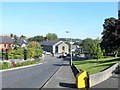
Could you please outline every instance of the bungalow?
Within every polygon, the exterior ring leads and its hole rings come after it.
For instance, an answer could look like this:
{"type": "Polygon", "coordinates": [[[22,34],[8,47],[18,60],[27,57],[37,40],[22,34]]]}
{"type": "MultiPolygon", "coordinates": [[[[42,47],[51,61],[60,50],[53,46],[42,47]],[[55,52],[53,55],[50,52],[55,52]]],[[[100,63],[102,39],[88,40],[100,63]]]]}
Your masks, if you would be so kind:
{"type": "Polygon", "coordinates": [[[13,43],[12,45],[13,41],[12,38],[8,36],[0,36],[0,52],[3,48],[3,50],[11,48],[13,48],[13,43]]]}
{"type": "Polygon", "coordinates": [[[57,53],[61,54],[62,53],[69,53],[69,47],[65,42],[61,41],[43,41],[41,44],[41,46],[44,51],[56,54],[57,53]]]}

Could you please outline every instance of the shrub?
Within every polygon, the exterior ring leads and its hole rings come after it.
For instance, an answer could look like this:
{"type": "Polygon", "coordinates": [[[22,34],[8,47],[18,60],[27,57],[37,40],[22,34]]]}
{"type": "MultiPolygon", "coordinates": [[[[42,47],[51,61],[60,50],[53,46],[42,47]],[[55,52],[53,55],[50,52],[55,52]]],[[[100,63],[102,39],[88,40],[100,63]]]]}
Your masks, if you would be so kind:
{"type": "Polygon", "coordinates": [[[23,48],[22,51],[22,55],[21,57],[20,49],[16,49],[18,50],[11,50],[8,55],[9,55],[9,58],[12,59],[18,59],[22,58],[23,60],[23,55],[24,57],[23,52],[23,48]]]}
{"type": "Polygon", "coordinates": [[[16,67],[18,67],[22,66],[21,63],[16,63],[16,67]]]}
{"type": "Polygon", "coordinates": [[[2,62],[2,69],[8,69],[10,66],[8,62],[2,62]]]}
{"type": "Polygon", "coordinates": [[[0,62],[0,71],[2,68],[2,64],[0,62]]]}
{"type": "Polygon", "coordinates": [[[13,60],[10,65],[8,62],[2,62],[2,68],[0,64],[0,67],[3,69],[7,69],[13,67],[17,67],[29,65],[34,64],[36,64],[40,62],[40,59],[37,59],[32,61],[27,61],[20,63],[22,62],[17,62],[16,64],[13,60]]]}
{"type": "Polygon", "coordinates": [[[35,51],[35,56],[37,56],[41,57],[43,52],[41,48],[36,48],[35,51]]]}
{"type": "Polygon", "coordinates": [[[24,66],[32,64],[32,61],[28,61],[21,63],[22,66],[24,66]]]}

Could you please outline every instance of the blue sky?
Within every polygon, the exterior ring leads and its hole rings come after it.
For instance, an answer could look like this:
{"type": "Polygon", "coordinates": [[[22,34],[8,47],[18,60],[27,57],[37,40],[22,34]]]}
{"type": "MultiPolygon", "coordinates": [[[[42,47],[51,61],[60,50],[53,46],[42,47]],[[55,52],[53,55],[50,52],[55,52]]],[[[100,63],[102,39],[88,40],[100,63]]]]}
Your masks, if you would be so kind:
{"type": "Polygon", "coordinates": [[[21,36],[19,35],[24,35],[28,37],[34,36],[37,35],[41,35],[45,36],[48,32],[55,33],[59,36],[57,37],[70,37],[83,39],[88,37],[93,38],[101,37],[101,33],[103,30],[102,24],[104,23],[104,19],[106,18],[113,17],[117,18],[118,7],[118,3],[116,2],[72,2],[28,2],[5,2],[3,3],[2,4],[2,34],[8,34],[12,33],[21,36]],[[70,31],[70,35],[68,35],[64,32],[67,30],[70,31]]]}

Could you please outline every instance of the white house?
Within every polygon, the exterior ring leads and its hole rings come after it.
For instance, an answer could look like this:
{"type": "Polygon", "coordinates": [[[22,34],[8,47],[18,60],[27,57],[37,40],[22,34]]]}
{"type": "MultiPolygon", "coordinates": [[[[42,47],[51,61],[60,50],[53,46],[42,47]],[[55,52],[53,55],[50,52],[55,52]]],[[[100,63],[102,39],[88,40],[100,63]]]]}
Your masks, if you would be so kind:
{"type": "Polygon", "coordinates": [[[63,41],[43,41],[41,44],[42,49],[47,52],[50,52],[55,54],[56,53],[60,53],[58,54],[63,53],[69,53],[69,46],[63,41]]]}

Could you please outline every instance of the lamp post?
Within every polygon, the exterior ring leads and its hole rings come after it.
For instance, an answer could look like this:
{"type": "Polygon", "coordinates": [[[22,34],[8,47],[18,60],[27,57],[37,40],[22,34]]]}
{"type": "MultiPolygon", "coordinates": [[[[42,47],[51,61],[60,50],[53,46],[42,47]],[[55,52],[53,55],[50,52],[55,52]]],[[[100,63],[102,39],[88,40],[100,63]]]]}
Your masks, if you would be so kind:
{"type": "Polygon", "coordinates": [[[73,62],[72,57],[72,44],[73,46],[74,42],[72,42],[72,37],[71,39],[71,43],[70,41],[71,47],[71,59],[70,64],[72,67],[72,60],[73,62]]]}
{"type": "MultiPolygon", "coordinates": [[[[72,67],[72,46],[74,43],[73,41],[72,43],[72,38],[71,36],[70,45],[70,57],[71,55],[70,64],[72,67]]],[[[66,31],[66,33],[70,33],[70,31],[66,31]]]]}

